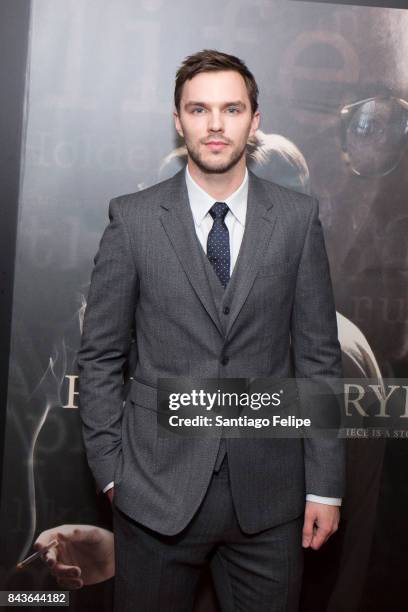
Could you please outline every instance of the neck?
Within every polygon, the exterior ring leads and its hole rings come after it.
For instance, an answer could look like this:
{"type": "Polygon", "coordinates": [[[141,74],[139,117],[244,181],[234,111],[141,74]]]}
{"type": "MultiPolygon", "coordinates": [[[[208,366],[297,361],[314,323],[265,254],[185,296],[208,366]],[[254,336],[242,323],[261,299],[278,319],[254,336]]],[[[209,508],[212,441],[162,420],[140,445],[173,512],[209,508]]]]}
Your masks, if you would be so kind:
{"type": "Polygon", "coordinates": [[[235,166],[225,173],[206,173],[199,169],[197,165],[188,157],[188,169],[192,178],[196,181],[197,184],[213,198],[218,201],[225,201],[230,195],[236,191],[243,181],[245,176],[246,164],[245,156],[243,156],[235,166]]]}

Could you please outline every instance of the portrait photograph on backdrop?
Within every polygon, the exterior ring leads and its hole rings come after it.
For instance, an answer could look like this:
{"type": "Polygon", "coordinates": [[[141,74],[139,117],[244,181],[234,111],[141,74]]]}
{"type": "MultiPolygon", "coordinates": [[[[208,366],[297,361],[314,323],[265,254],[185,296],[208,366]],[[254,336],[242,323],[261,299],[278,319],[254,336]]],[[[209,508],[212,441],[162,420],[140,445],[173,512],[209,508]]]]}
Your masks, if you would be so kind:
{"type": "Polygon", "coordinates": [[[397,612],[405,611],[404,576],[408,546],[408,497],[403,470],[408,456],[403,403],[399,406],[400,435],[385,428],[329,443],[309,440],[156,438],[156,380],[175,377],[228,378],[282,376],[297,368],[299,378],[318,374],[368,382],[376,387],[381,412],[393,392],[407,388],[408,356],[407,245],[408,13],[405,9],[284,0],[247,0],[166,3],[162,0],[66,2],[31,0],[8,386],[0,507],[0,585],[4,591],[69,591],[71,610],[189,610],[211,612],[238,610],[397,612]],[[331,523],[324,537],[318,533],[327,516],[331,523]],[[312,507],[310,541],[306,522],[312,507]]]}

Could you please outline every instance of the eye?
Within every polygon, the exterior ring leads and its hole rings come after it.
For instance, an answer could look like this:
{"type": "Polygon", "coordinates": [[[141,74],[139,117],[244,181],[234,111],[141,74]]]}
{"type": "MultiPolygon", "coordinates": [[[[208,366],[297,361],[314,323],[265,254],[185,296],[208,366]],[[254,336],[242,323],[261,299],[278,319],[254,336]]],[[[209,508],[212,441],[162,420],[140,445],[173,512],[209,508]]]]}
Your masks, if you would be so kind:
{"type": "Polygon", "coordinates": [[[236,107],[228,107],[227,110],[228,114],[235,114],[239,113],[239,109],[236,107]]]}
{"type": "Polygon", "coordinates": [[[203,114],[205,110],[203,107],[196,107],[192,109],[192,113],[195,114],[203,114]]]}

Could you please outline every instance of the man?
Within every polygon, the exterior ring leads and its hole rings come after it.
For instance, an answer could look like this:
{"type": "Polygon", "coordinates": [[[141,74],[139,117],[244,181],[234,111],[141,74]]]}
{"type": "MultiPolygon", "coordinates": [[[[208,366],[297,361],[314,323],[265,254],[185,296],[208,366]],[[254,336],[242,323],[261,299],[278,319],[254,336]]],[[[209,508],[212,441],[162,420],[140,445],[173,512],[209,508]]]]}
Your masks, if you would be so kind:
{"type": "Polygon", "coordinates": [[[177,132],[185,141],[188,154],[187,167],[168,180],[143,191],[111,200],[110,223],[102,238],[93,271],[78,360],[80,375],[80,406],[88,461],[97,482],[113,502],[116,558],[115,610],[191,610],[201,569],[216,553],[228,574],[231,597],[237,610],[296,610],[302,566],[301,549],[303,523],[303,546],[318,549],[337,527],[344,486],[344,452],[339,440],[181,438],[157,437],[157,380],[189,376],[206,378],[301,377],[318,379],[341,376],[341,359],[327,259],[315,200],[258,178],[246,170],[246,146],[259,126],[258,89],[252,74],[239,58],[207,49],[187,58],[176,75],[174,119],[177,132]],[[123,373],[134,332],[138,356],[128,400],[122,400],[123,373]]]}

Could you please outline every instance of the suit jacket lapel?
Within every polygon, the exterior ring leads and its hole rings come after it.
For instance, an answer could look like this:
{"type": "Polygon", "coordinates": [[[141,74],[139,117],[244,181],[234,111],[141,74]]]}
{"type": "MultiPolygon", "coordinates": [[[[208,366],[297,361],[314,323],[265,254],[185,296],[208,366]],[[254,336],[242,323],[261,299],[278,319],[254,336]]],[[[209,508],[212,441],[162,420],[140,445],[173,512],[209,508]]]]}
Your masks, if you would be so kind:
{"type": "Polygon", "coordinates": [[[259,267],[262,263],[265,251],[269,242],[276,221],[277,207],[274,203],[280,196],[279,189],[276,185],[276,197],[271,198],[264,188],[260,179],[250,171],[249,178],[247,212],[244,234],[237,261],[226,291],[224,303],[230,306],[230,315],[226,330],[227,337],[253,285],[259,267]]]}
{"type": "Polygon", "coordinates": [[[206,272],[204,268],[203,258],[200,252],[202,248],[197,237],[188,197],[187,187],[185,182],[184,167],[168,183],[168,192],[166,201],[161,204],[162,209],[161,220],[165,231],[190,282],[198,297],[222,336],[223,333],[216,306],[213,299],[211,290],[206,272]]]}

